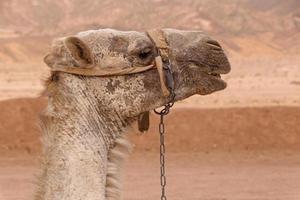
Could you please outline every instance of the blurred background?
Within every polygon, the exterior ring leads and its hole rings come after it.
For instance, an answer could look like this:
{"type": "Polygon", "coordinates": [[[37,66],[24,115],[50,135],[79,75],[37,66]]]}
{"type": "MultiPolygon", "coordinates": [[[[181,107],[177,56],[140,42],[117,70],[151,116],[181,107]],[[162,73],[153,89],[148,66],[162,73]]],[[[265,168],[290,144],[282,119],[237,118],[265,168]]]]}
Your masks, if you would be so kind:
{"type": "MultiPolygon", "coordinates": [[[[49,75],[49,71],[42,61],[54,38],[62,36],[75,34],[80,31],[92,29],[109,28],[144,31],[148,29],[166,27],[184,29],[203,30],[218,40],[226,51],[232,66],[232,72],[224,77],[229,86],[226,90],[207,96],[195,96],[176,104],[167,120],[168,175],[168,193],[171,199],[216,200],[268,199],[289,200],[300,200],[300,125],[300,0],[294,0],[160,0],[30,0],[0,0],[0,200],[29,200],[34,190],[35,175],[38,171],[39,158],[41,151],[41,134],[38,127],[38,116],[48,101],[43,97],[39,97],[43,89],[42,81],[49,75]]],[[[127,164],[125,179],[125,199],[134,200],[159,199],[159,181],[157,117],[153,115],[151,119],[151,129],[146,135],[138,136],[134,133],[129,134],[136,147],[127,164]]]]}

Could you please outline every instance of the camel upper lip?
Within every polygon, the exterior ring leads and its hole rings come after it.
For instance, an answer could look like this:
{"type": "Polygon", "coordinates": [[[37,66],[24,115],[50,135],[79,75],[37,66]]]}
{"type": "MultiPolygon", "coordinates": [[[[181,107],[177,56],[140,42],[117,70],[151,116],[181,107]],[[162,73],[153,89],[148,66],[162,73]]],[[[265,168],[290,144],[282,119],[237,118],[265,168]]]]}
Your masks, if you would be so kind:
{"type": "Polygon", "coordinates": [[[225,54],[223,54],[222,59],[223,62],[220,64],[216,64],[206,63],[198,60],[192,59],[188,62],[196,67],[197,65],[201,70],[201,71],[205,72],[210,75],[215,75],[228,74],[231,70],[231,66],[225,54]]]}

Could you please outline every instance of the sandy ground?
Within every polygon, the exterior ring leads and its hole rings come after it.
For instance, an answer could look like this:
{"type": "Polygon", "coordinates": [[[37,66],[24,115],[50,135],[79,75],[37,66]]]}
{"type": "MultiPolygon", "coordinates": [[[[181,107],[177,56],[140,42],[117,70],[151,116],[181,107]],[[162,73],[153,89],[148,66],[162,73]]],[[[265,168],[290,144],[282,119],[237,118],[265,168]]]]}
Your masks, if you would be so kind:
{"type": "MultiPolygon", "coordinates": [[[[167,191],[169,199],[206,200],[296,200],[300,199],[300,138],[299,133],[300,107],[259,107],[257,108],[231,108],[213,109],[179,108],[172,110],[166,120],[167,126],[166,142],[167,146],[167,167],[168,187],[167,191]]],[[[37,115],[44,107],[46,103],[45,99],[14,99],[0,102],[0,156],[0,200],[31,200],[34,192],[36,176],[38,173],[40,149],[40,134],[37,124],[38,119],[37,115]]],[[[148,200],[159,199],[159,166],[158,151],[157,116],[151,115],[151,130],[145,135],[130,134],[132,141],[135,145],[135,150],[126,165],[124,181],[124,190],[125,200],[148,200]]]]}
{"type": "MultiPolygon", "coordinates": [[[[226,153],[214,152],[209,154],[194,153],[192,154],[176,154],[172,153],[167,155],[167,192],[169,199],[180,200],[184,199],[193,200],[296,200],[300,199],[300,161],[299,152],[250,152],[226,153]]],[[[159,199],[160,190],[159,183],[159,174],[158,155],[153,153],[139,154],[134,153],[129,159],[126,166],[124,180],[124,200],[148,200],[159,199]]],[[[38,171],[38,161],[37,157],[27,156],[17,157],[1,157],[0,162],[0,200],[31,200],[35,186],[35,177],[38,171]]]]}

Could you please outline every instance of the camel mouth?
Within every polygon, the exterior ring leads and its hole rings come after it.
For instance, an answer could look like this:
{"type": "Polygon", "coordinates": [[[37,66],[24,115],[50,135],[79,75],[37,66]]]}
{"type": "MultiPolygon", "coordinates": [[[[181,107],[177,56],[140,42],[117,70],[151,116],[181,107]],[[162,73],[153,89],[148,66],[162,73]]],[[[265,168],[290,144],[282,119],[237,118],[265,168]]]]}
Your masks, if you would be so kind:
{"type": "Polygon", "coordinates": [[[210,73],[208,73],[208,75],[221,79],[221,77],[222,79],[221,74],[212,72],[210,73]]]}
{"type": "Polygon", "coordinates": [[[230,65],[225,65],[225,67],[221,67],[213,70],[213,71],[209,69],[211,67],[202,67],[205,66],[200,63],[193,61],[194,62],[189,62],[188,66],[192,69],[196,70],[204,75],[204,76],[209,77],[213,79],[223,83],[225,84],[227,83],[223,80],[221,75],[224,75],[229,73],[230,71],[230,65]]]}
{"type": "Polygon", "coordinates": [[[207,81],[211,84],[206,85],[202,85],[197,94],[203,95],[207,95],[218,91],[223,90],[227,87],[227,83],[224,79],[223,81],[221,74],[225,74],[226,73],[212,72],[203,72],[202,75],[207,78],[206,81],[207,81]]]}
{"type": "Polygon", "coordinates": [[[207,75],[213,79],[218,81],[219,82],[220,82],[225,85],[226,88],[227,83],[226,82],[223,78],[222,75],[226,74],[228,73],[220,73],[214,72],[205,73],[207,74],[207,75]]]}
{"type": "Polygon", "coordinates": [[[225,89],[227,87],[227,83],[224,79],[223,81],[221,74],[213,72],[209,72],[211,73],[205,73],[207,76],[216,82],[218,82],[218,86],[219,84],[223,85],[222,89],[225,89]]]}

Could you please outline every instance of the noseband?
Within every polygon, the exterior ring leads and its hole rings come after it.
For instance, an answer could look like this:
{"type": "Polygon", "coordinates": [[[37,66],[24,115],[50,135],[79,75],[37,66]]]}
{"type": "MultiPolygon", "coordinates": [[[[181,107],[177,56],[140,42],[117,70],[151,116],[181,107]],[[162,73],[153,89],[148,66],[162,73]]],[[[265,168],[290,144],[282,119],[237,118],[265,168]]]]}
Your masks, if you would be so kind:
{"type": "Polygon", "coordinates": [[[171,64],[169,58],[169,46],[163,31],[158,29],[147,31],[147,35],[155,45],[157,49],[158,55],[155,59],[151,65],[145,66],[120,67],[120,66],[113,67],[109,67],[101,66],[94,64],[82,67],[76,67],[61,65],[55,65],[51,67],[51,71],[58,71],[73,74],[87,76],[107,77],[110,76],[117,76],[140,73],[147,71],[151,69],[156,68],[159,74],[161,89],[164,96],[173,98],[174,94],[174,84],[173,73],[171,68],[171,64]]]}

